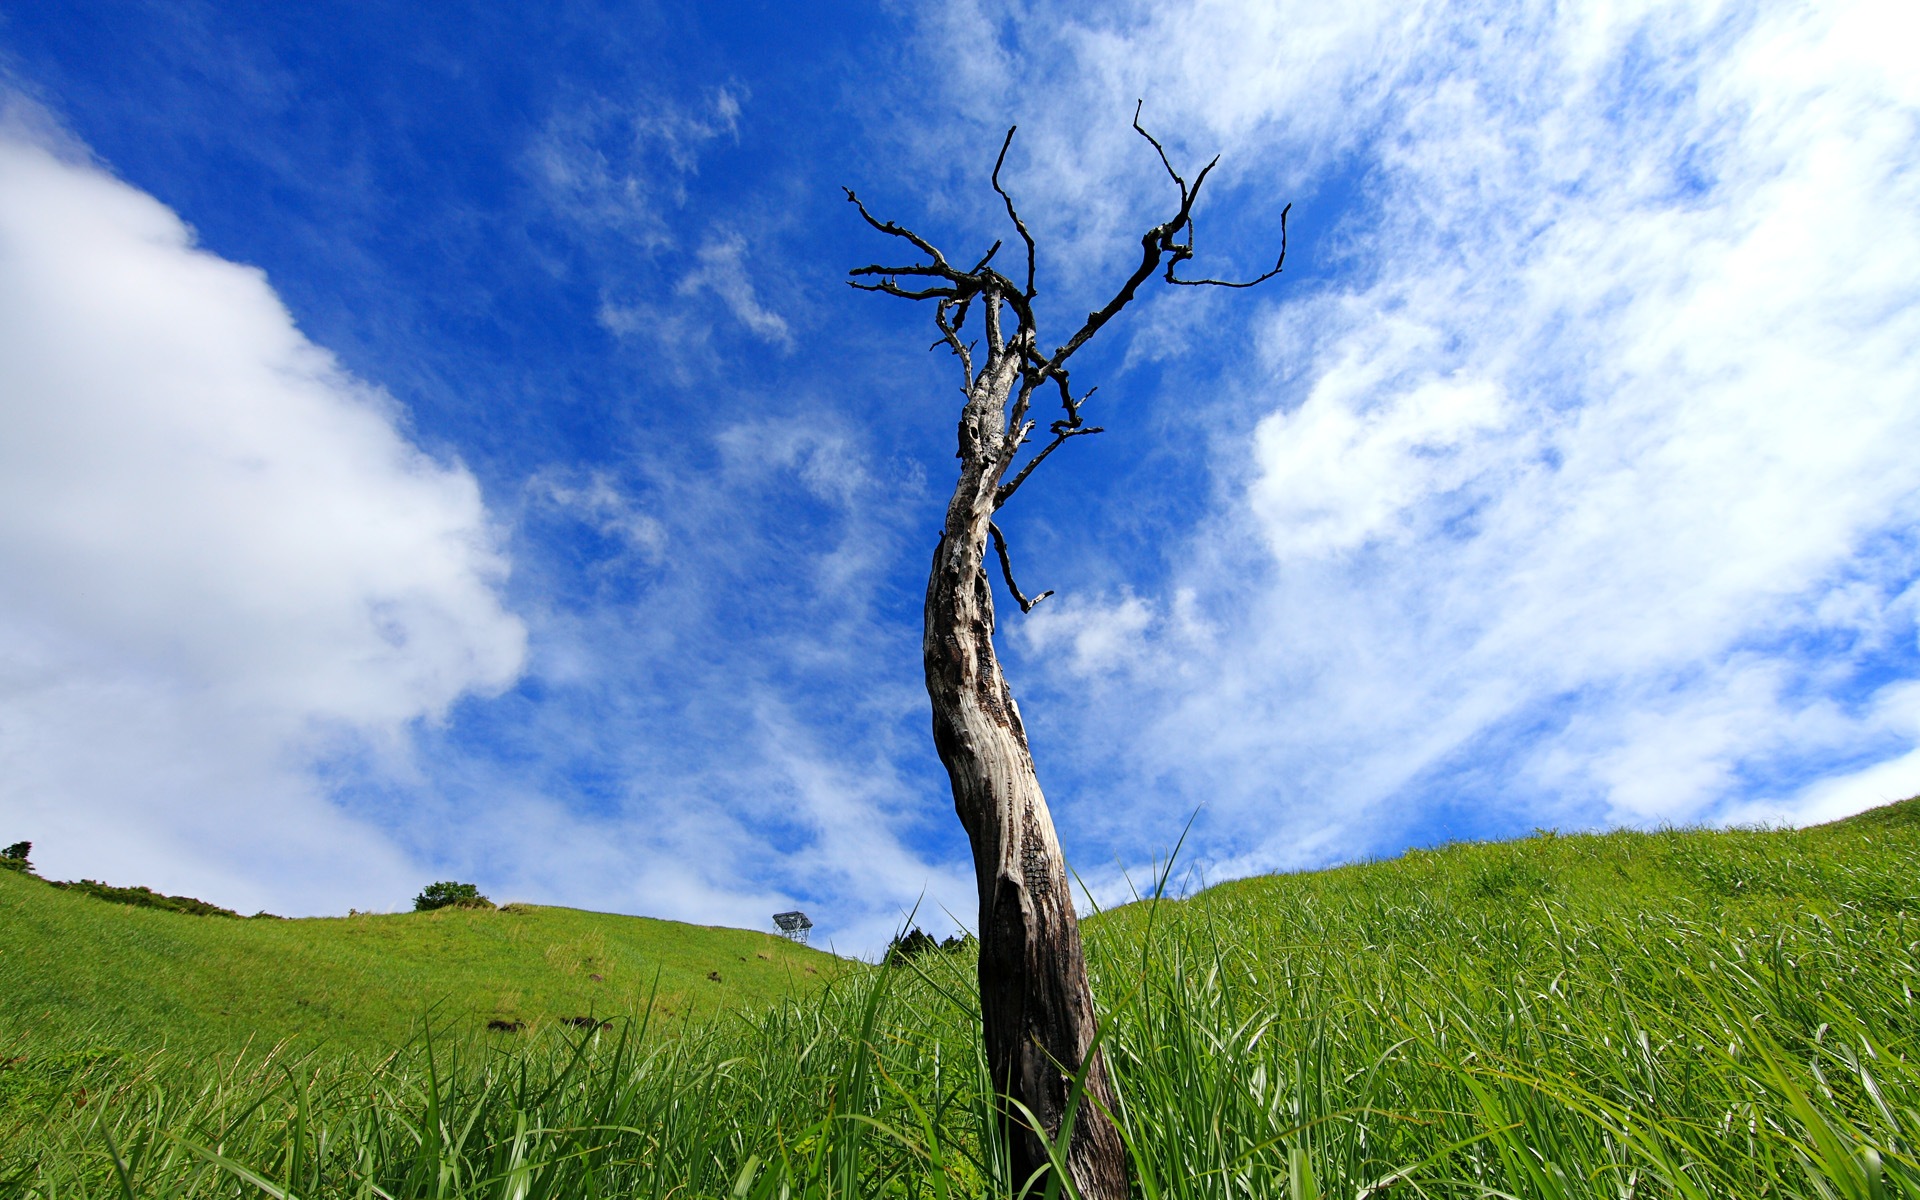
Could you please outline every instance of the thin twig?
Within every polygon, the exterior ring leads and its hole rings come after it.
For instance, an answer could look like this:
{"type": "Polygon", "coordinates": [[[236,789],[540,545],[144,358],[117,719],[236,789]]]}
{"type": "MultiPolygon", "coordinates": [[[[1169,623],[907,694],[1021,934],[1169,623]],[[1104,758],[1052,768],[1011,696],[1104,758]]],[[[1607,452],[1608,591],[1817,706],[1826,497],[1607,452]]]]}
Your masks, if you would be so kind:
{"type": "Polygon", "coordinates": [[[916,234],[890,221],[882,222],[872,216],[851,188],[843,188],[848,200],[855,205],[864,219],[878,231],[907,240],[917,248],[934,260],[937,265],[943,268],[947,266],[944,256],[930,243],[916,234]]]}
{"type": "Polygon", "coordinates": [[[1030,301],[1035,296],[1036,252],[1035,242],[1017,211],[1009,193],[999,183],[999,174],[1018,125],[1009,128],[993,170],[991,180],[993,188],[1002,198],[1009,216],[1026,245],[1027,253],[1027,280],[1023,295],[1030,301]]]}
{"type": "Polygon", "coordinates": [[[1180,190],[1184,202],[1188,195],[1186,182],[1173,168],[1164,148],[1160,142],[1139,123],[1144,104],[1144,98],[1137,100],[1136,111],[1132,123],[1134,129],[1154,147],[1168,174],[1180,190]]]}
{"type": "Polygon", "coordinates": [[[1056,423],[1053,439],[1008,482],[998,487],[995,493],[995,509],[1001,508],[1040,464],[1063,443],[1073,437],[1104,433],[1103,427],[1062,428],[1056,423]]]}
{"type": "MultiPolygon", "coordinates": [[[[947,311],[956,306],[956,300],[949,298],[941,299],[936,310],[936,323],[942,334],[942,339],[961,362],[963,377],[962,392],[971,388],[974,378],[970,352],[957,336],[957,323],[950,323],[947,318],[947,311]]],[[[963,318],[965,309],[964,302],[958,302],[963,318]]],[[[933,346],[938,346],[942,342],[936,341],[933,346]]]]}
{"type": "Polygon", "coordinates": [[[1023,614],[1028,613],[1043,600],[1054,594],[1052,588],[1030,599],[1023,594],[1014,581],[1009,554],[1003,533],[995,523],[989,522],[989,529],[1003,573],[1003,578],[1009,591],[1020,607],[1023,614]]]}

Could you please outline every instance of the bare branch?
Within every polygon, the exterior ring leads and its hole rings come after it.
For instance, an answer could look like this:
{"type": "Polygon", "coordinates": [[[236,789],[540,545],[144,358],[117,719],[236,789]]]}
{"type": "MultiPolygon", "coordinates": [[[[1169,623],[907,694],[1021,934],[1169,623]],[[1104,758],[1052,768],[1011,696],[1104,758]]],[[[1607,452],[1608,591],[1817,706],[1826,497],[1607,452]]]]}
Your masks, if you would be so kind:
{"type": "Polygon", "coordinates": [[[1206,179],[1219,161],[1217,156],[1200,171],[1190,188],[1172,167],[1162,144],[1138,123],[1141,106],[1137,105],[1134,127],[1155,149],[1168,173],[1181,191],[1180,206],[1172,217],[1148,230],[1142,237],[1142,260],[1133,273],[1104,307],[1089,314],[1085,323],[1037,372],[1043,377],[1053,374],[1083,345],[1134,298],[1138,288],[1158,267],[1164,256],[1170,256],[1166,277],[1176,283],[1184,282],[1196,285],[1250,287],[1279,273],[1280,265],[1258,279],[1244,283],[1228,283],[1221,281],[1179,281],[1172,276],[1173,266],[1191,257],[1192,208],[1206,179]],[[1183,230],[1189,235],[1185,243],[1177,240],[1183,230]]]}
{"type": "Polygon", "coordinates": [[[990,178],[1027,250],[1027,271],[1024,289],[990,266],[1003,242],[996,241],[970,271],[959,271],[929,241],[895,223],[874,218],[850,188],[844,191],[870,226],[883,233],[909,241],[931,261],[900,266],[873,264],[851,270],[850,286],[913,300],[938,300],[935,322],[941,335],[930,348],[946,344],[961,361],[964,385],[969,395],[983,377],[1007,369],[1009,353],[1018,365],[1019,384],[1013,395],[1000,397],[1006,405],[998,452],[1010,459],[1026,441],[1034,424],[1028,418],[1034,392],[1051,379],[1058,390],[1064,416],[1049,425],[1054,438],[1008,482],[995,490],[996,510],[1041,462],[1069,438],[1101,431],[1084,427],[1080,408],[1094,391],[1074,396],[1066,365],[1071,357],[1136,297],[1139,288],[1158,272],[1169,285],[1250,288],[1281,274],[1287,250],[1290,203],[1281,210],[1281,247],[1274,268],[1251,280],[1183,279],[1177,274],[1179,265],[1194,258],[1194,207],[1219,158],[1208,161],[1190,183],[1174,167],[1163,143],[1141,124],[1144,102],[1137,103],[1132,127],[1153,149],[1180,195],[1173,214],[1140,235],[1141,258],[1119,289],[1048,357],[1038,349],[1034,306],[1038,247],[1000,176],[1018,126],[1008,128],[990,178]],[[959,334],[977,298],[983,301],[987,359],[976,368],[972,343],[963,343],[959,334]],[[929,287],[902,286],[901,279],[928,280],[929,287]],[[1017,319],[1009,330],[1002,305],[1017,319]]]}
{"type": "Polygon", "coordinates": [[[877,284],[870,284],[849,280],[849,286],[855,289],[882,293],[912,300],[919,300],[956,297],[960,294],[953,288],[931,288],[915,291],[902,288],[886,279],[877,284]]]}
{"type": "Polygon", "coordinates": [[[1009,128],[993,170],[991,180],[993,188],[1002,198],[1009,216],[1026,245],[1027,253],[1027,279],[1023,296],[1030,301],[1035,295],[1036,253],[1035,242],[1019,215],[1009,194],[999,183],[999,174],[1018,125],[1009,128]]]}
{"type": "Polygon", "coordinates": [[[1043,600],[1054,594],[1052,588],[1030,599],[1021,592],[1013,578],[1010,557],[1003,533],[995,523],[989,522],[989,529],[1003,573],[1003,578],[1009,591],[1020,607],[1023,614],[1028,613],[1043,600]]]}
{"type": "Polygon", "coordinates": [[[910,275],[914,276],[958,280],[966,277],[946,266],[941,265],[913,264],[894,266],[878,264],[870,264],[866,266],[850,269],[848,273],[850,277],[910,275]]]}
{"type": "MultiPolygon", "coordinates": [[[[1139,286],[1155,272],[1173,230],[1178,230],[1178,224],[1171,222],[1153,227],[1142,238],[1142,262],[1106,305],[1088,315],[1084,324],[1063,346],[1059,347],[1041,369],[1042,377],[1053,373],[1134,298],[1139,286]]],[[[1184,209],[1177,219],[1184,223],[1184,209]]]]}
{"type": "Polygon", "coordinates": [[[939,267],[947,267],[946,261],[940,251],[923,238],[891,221],[882,222],[872,216],[851,188],[843,188],[849,201],[855,204],[863,218],[878,231],[907,240],[931,258],[939,267]]]}
{"type": "Polygon", "coordinates": [[[1055,422],[1056,431],[1061,426],[1072,429],[1077,429],[1081,426],[1080,408],[1098,389],[1096,385],[1077,398],[1072,396],[1067,372],[1060,370],[1055,375],[1061,397],[1062,405],[1067,415],[1065,422],[1055,422]]]}
{"type": "Polygon", "coordinates": [[[1273,278],[1282,272],[1288,244],[1288,217],[1291,206],[1290,202],[1283,209],[1280,220],[1282,243],[1275,267],[1254,279],[1245,281],[1224,281],[1213,279],[1185,280],[1175,277],[1174,271],[1179,262],[1191,257],[1192,232],[1192,221],[1189,217],[1188,253],[1168,261],[1164,278],[1168,283],[1185,286],[1215,286],[1231,288],[1250,288],[1273,278]]]}
{"type": "Polygon", "coordinates": [[[1173,168],[1162,144],[1140,124],[1140,117],[1144,104],[1144,98],[1137,100],[1136,112],[1133,121],[1133,128],[1154,147],[1168,174],[1180,190],[1184,203],[1189,195],[1185,181],[1173,168]]]}
{"type": "MultiPolygon", "coordinates": [[[[971,388],[974,378],[970,351],[957,337],[957,323],[950,323],[947,318],[948,310],[956,306],[956,301],[950,298],[941,300],[936,311],[936,323],[942,334],[942,339],[952,350],[961,362],[963,376],[963,392],[971,388]]],[[[959,305],[964,319],[965,302],[961,301],[959,305]]],[[[934,346],[941,344],[937,341],[934,346]]]]}
{"type": "Polygon", "coordinates": [[[1102,427],[1062,428],[1062,423],[1055,423],[1053,440],[1035,455],[1010,481],[999,486],[995,493],[995,509],[1001,508],[1040,464],[1060,446],[1070,438],[1105,432],[1102,427]]]}

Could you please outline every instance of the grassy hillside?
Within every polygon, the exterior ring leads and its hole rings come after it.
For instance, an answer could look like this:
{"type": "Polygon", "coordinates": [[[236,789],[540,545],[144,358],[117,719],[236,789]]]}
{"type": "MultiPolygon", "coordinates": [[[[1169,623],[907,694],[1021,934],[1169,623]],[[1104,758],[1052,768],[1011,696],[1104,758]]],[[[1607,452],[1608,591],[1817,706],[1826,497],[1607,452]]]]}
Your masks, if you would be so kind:
{"type": "MultiPolygon", "coordinates": [[[[1160,1197],[1720,1198],[1920,1197],[1920,800],[1803,832],[1684,831],[1556,837],[1415,851],[1392,861],[1224,884],[1184,901],[1130,905],[1087,922],[1089,952],[1137,1195],[1160,1197]]],[[[1007,1196],[1021,1190],[996,1167],[990,1102],[979,1071],[967,956],[923,955],[909,969],[852,968],[829,985],[663,1041],[553,1028],[514,1038],[411,1039],[380,1060],[356,1055],[196,1060],[54,1039],[28,1047],[0,1075],[0,1195],[520,1197],[1007,1196]]]]}
{"type": "MultiPolygon", "coordinates": [[[[1244,934],[1263,942],[1266,957],[1285,952],[1272,944],[1273,927],[1294,910],[1337,909],[1339,922],[1360,936],[1419,945],[1422,918],[1436,919],[1447,934],[1457,933],[1459,921],[1480,922],[1522,911],[1559,912],[1594,918],[1629,915],[1767,920],[1825,908],[1920,914],[1920,874],[1912,868],[1920,846],[1920,796],[1833,823],[1801,830],[1680,830],[1571,835],[1542,830],[1531,838],[1506,843],[1459,843],[1429,850],[1411,850],[1399,858],[1307,873],[1256,877],[1215,886],[1189,900],[1159,907],[1161,916],[1196,909],[1244,927],[1244,934]],[[1395,913],[1378,925],[1369,914],[1395,913]]],[[[1145,909],[1130,905],[1105,916],[1117,932],[1146,920],[1145,909]]]]}
{"type": "Polygon", "coordinates": [[[290,1036],[364,1050],[384,1050],[402,1042],[426,1014],[452,1029],[484,1027],[489,1020],[524,1021],[534,1028],[562,1017],[626,1013],[644,1005],[657,982],[659,1015],[671,1019],[698,1018],[815,987],[838,960],[771,935],[567,909],[514,905],[505,910],[444,909],[423,913],[289,920],[233,920],[108,903],[77,891],[62,891],[19,871],[0,873],[0,1048],[105,1033],[121,1047],[165,1042],[191,1050],[234,1050],[250,1040],[268,1045],[290,1036]]]}

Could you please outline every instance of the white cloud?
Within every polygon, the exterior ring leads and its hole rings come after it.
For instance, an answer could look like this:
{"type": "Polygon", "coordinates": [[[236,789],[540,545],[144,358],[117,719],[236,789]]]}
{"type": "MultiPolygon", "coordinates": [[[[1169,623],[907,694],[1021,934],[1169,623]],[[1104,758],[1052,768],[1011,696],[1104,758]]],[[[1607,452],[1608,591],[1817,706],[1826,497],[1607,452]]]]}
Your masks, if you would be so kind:
{"type": "Polygon", "coordinates": [[[0,811],[49,871],[195,889],[221,903],[307,909],[388,903],[417,882],[400,852],[332,804],[314,764],[349,746],[396,742],[410,721],[435,718],[463,693],[503,688],[520,672],[526,633],[496,593],[507,569],[472,475],[421,453],[403,434],[393,401],[351,375],[301,334],[261,273],[195,248],[191,231],[168,209],[29,125],[34,115],[16,105],[0,129],[0,596],[0,811]]]}
{"type": "Polygon", "coordinates": [[[707,392],[715,410],[743,415],[692,446],[649,439],[619,461],[618,474],[549,468],[530,482],[527,531],[555,516],[616,532],[643,515],[661,550],[651,556],[591,538],[528,536],[520,568],[535,576],[535,625],[527,685],[439,738],[428,734],[419,754],[429,779],[409,792],[410,824],[460,877],[479,879],[492,895],[764,929],[771,913],[798,906],[814,913],[817,943],[857,953],[881,948],[918,895],[930,897],[919,923],[938,929],[943,905],[971,920],[972,878],[923,846],[930,826],[958,840],[927,739],[913,598],[888,576],[909,546],[907,527],[928,502],[913,472],[816,396],[794,394],[786,414],[752,409],[748,387],[730,395],[723,384],[707,392]],[[570,593],[540,555],[566,556],[596,587],[570,593]]]}
{"type": "Polygon", "coordinates": [[[1112,671],[1137,662],[1142,652],[1141,639],[1153,622],[1153,613],[1139,597],[1129,595],[1109,604],[1080,597],[1050,598],[1019,626],[1028,645],[1041,655],[1063,655],[1074,671],[1090,675],[1112,671]]]}
{"type": "MultiPolygon", "coordinates": [[[[1458,378],[1424,379],[1400,392],[1382,386],[1383,365],[1405,361],[1375,346],[1343,346],[1340,361],[1324,371],[1301,408],[1268,416],[1254,431],[1254,455],[1262,471],[1248,498],[1278,556],[1346,550],[1395,531],[1404,514],[1431,506],[1435,496],[1464,486],[1485,468],[1473,451],[1490,454],[1504,417],[1502,389],[1489,381],[1458,378]]],[[[1366,334],[1405,335],[1395,321],[1374,324],[1366,334]]],[[[1420,330],[1419,339],[1431,343],[1433,330],[1420,330]]]]}
{"type": "Polygon", "coordinates": [[[790,350],[794,341],[786,318],[762,301],[749,271],[746,237],[736,229],[711,230],[686,264],[684,247],[695,239],[687,229],[688,184],[698,173],[701,156],[716,143],[736,139],[746,91],[731,85],[712,90],[700,103],[681,103],[659,98],[624,104],[602,99],[555,111],[526,151],[526,169],[551,210],[564,219],[571,234],[589,245],[609,234],[625,246],[615,252],[596,251],[593,269],[602,276],[599,325],[613,334],[649,338],[682,383],[693,379],[692,361],[710,360],[714,318],[689,301],[710,296],[760,342],[790,350]],[[674,270],[673,299],[662,299],[659,280],[649,277],[654,269],[674,270]]]}

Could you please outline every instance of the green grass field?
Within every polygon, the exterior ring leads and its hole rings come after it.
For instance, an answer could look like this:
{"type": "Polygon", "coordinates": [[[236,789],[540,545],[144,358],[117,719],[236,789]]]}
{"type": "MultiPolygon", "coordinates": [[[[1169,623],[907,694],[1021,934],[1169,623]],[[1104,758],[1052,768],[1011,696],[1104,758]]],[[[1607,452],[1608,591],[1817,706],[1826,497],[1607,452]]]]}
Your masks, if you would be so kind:
{"type": "MultiPolygon", "coordinates": [[[[1137,1194],[1144,1197],[1920,1197],[1920,975],[1920,802],[1911,801],[1833,826],[1797,832],[1677,832],[1558,836],[1412,852],[1393,861],[1225,884],[1183,901],[1129,905],[1087,922],[1089,951],[1137,1194]]],[[[131,1041],[77,1007],[63,1025],[17,1040],[0,1089],[0,1196],[939,1197],[1018,1194],[1024,1182],[1001,1177],[977,1053],[968,959],[925,955],[907,969],[850,968],[816,989],[760,1000],[661,1038],[656,1015],[636,1010],[597,1035],[558,1026],[492,1039],[455,1019],[368,1051],[341,1040],[199,1056],[131,1041]]],[[[497,936],[486,919],[446,926],[449,936],[497,936]]],[[[182,1007],[153,1017],[151,1029],[200,1019],[182,1007]]],[[[0,930],[12,955],[10,909],[0,930]]]]}
{"type": "Polygon", "coordinates": [[[525,1021],[532,1031],[559,1018],[632,1012],[658,990],[655,1006],[664,1019],[699,1019],[815,987],[840,960],[767,934],[549,907],[511,905],[507,910],[441,909],[432,912],[292,920],[234,920],[112,904],[9,870],[0,873],[0,1046],[49,1044],[107,1030],[119,1045],[169,1044],[192,1052],[227,1051],[293,1037],[304,1043],[377,1052],[401,1043],[429,1012],[445,1029],[483,1028],[490,1019],[525,1021]]]}

